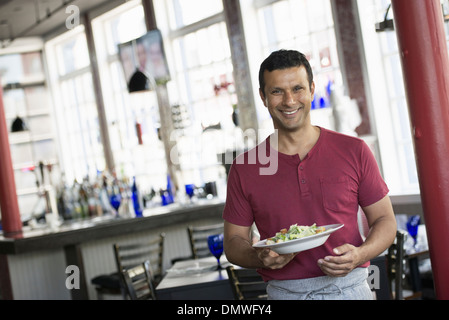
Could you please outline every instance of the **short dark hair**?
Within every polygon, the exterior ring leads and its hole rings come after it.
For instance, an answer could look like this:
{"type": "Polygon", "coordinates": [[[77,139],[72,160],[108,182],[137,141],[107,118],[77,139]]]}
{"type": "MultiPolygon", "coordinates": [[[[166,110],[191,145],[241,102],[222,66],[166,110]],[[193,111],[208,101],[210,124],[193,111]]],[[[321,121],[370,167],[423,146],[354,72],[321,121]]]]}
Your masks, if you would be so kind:
{"type": "Polygon", "coordinates": [[[266,70],[270,72],[274,70],[280,70],[289,68],[294,67],[304,66],[308,75],[309,87],[311,87],[313,80],[313,74],[312,69],[305,55],[298,51],[294,50],[288,50],[283,49],[276,51],[272,52],[262,63],[260,67],[259,74],[259,86],[265,96],[264,86],[265,88],[264,72],[266,70]]]}

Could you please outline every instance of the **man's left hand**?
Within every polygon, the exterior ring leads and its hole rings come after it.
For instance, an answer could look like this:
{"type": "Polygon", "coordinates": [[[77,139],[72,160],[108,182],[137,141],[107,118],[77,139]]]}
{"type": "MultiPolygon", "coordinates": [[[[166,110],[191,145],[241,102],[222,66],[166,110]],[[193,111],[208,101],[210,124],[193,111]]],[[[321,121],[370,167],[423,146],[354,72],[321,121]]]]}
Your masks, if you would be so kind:
{"type": "Polygon", "coordinates": [[[318,259],[318,265],[325,274],[329,276],[337,277],[341,277],[345,276],[349,273],[360,264],[360,258],[358,252],[358,248],[350,244],[345,244],[333,249],[335,256],[327,256],[322,259],[318,259]]]}

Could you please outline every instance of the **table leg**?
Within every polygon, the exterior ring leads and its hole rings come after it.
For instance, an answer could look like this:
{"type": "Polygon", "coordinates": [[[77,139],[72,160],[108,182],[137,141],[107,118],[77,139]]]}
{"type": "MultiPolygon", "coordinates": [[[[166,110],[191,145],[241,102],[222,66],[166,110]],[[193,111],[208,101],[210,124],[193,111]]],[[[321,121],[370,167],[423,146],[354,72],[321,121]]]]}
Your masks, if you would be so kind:
{"type": "Polygon", "coordinates": [[[79,275],[80,277],[79,282],[80,286],[79,289],[71,289],[71,294],[72,300],[87,300],[89,299],[86,280],[85,277],[84,266],[81,249],[79,245],[68,245],[64,247],[67,266],[72,265],[78,267],[79,271],[79,275]]]}
{"type": "Polygon", "coordinates": [[[409,259],[409,266],[410,270],[411,282],[413,292],[421,292],[422,288],[420,274],[418,262],[418,258],[414,257],[409,259]]]}
{"type": "Polygon", "coordinates": [[[0,300],[14,300],[13,296],[12,287],[9,270],[8,260],[7,255],[1,254],[0,255],[0,300]]]}

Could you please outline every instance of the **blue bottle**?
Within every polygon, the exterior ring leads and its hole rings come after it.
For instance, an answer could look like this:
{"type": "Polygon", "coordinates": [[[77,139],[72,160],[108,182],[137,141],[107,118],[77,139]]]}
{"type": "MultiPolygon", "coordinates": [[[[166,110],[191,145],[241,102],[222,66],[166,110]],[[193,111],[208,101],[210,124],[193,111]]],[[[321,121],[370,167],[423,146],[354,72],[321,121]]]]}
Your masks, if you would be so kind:
{"type": "Polygon", "coordinates": [[[167,175],[167,193],[168,191],[167,199],[168,197],[167,201],[169,204],[174,202],[173,188],[171,180],[170,175],[167,175]]]}
{"type": "Polygon", "coordinates": [[[136,178],[134,177],[133,176],[132,195],[133,205],[136,217],[142,217],[143,215],[142,208],[140,204],[140,198],[139,193],[136,182],[136,178]]]}

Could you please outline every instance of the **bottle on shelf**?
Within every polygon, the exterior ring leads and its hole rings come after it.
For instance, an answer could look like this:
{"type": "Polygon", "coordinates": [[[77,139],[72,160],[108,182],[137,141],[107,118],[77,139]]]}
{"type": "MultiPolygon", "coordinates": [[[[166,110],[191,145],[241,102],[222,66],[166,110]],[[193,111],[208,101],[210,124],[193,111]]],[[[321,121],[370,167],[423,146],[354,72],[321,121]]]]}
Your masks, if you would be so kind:
{"type": "Polygon", "coordinates": [[[142,209],[143,207],[141,203],[141,198],[140,193],[138,189],[136,181],[136,177],[134,175],[133,179],[132,190],[132,196],[133,206],[136,217],[142,217],[143,215],[143,211],[142,209]]]}
{"type": "Polygon", "coordinates": [[[73,210],[72,215],[73,219],[78,219],[82,218],[82,210],[80,202],[80,187],[78,181],[75,179],[73,184],[71,188],[71,196],[73,203],[73,210]]]}
{"type": "Polygon", "coordinates": [[[170,176],[171,175],[167,175],[167,203],[169,204],[174,202],[174,191],[170,176]]]}
{"type": "MultiPolygon", "coordinates": [[[[120,207],[122,207],[123,203],[123,197],[122,199],[121,189],[117,178],[114,178],[112,182],[110,201],[110,202],[114,210],[116,216],[119,216],[121,212],[119,212],[120,207]]],[[[120,210],[123,211],[123,210],[124,209],[120,210]]]]}
{"type": "Polygon", "coordinates": [[[127,177],[119,180],[117,178],[117,183],[119,187],[119,191],[121,196],[121,203],[118,212],[119,216],[125,218],[129,218],[134,216],[133,211],[134,211],[132,206],[131,193],[131,192],[127,177]]]}
{"type": "Polygon", "coordinates": [[[61,182],[57,190],[57,196],[58,210],[63,220],[71,220],[72,218],[72,213],[74,209],[73,206],[73,201],[72,194],[69,187],[66,182],[65,175],[66,174],[62,173],[61,178],[61,182]]]}
{"type": "Polygon", "coordinates": [[[102,186],[100,190],[100,194],[99,196],[102,209],[103,213],[105,214],[109,213],[110,214],[114,212],[114,209],[111,204],[109,198],[110,200],[110,195],[109,195],[107,178],[106,176],[102,176],[101,183],[102,186]]]}

